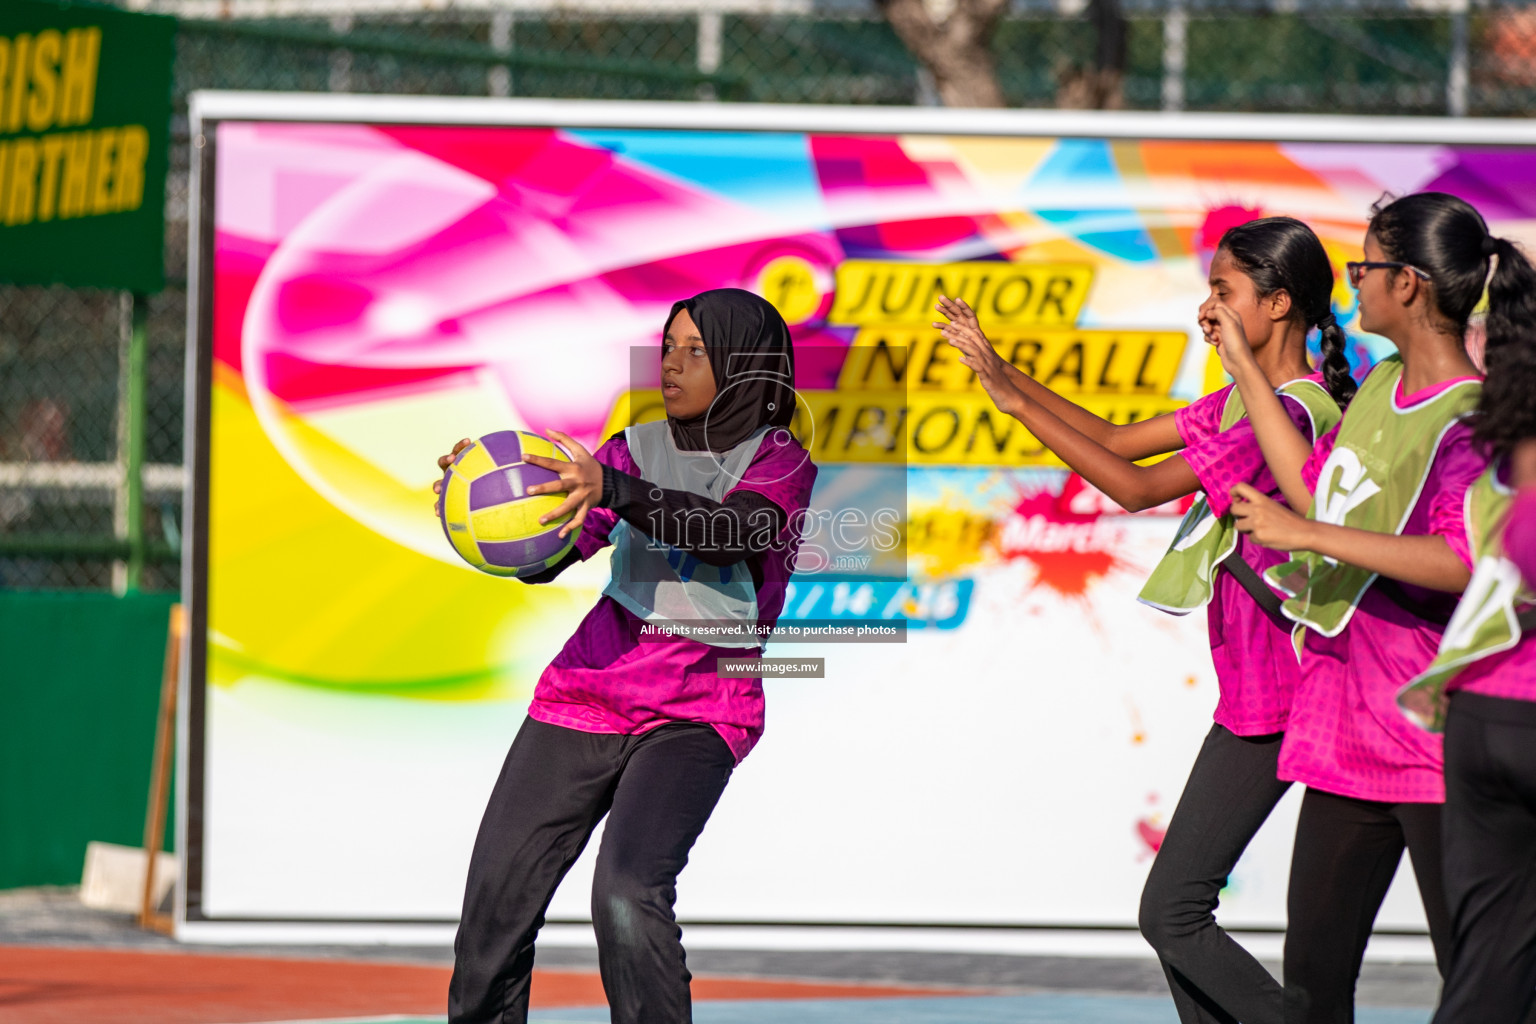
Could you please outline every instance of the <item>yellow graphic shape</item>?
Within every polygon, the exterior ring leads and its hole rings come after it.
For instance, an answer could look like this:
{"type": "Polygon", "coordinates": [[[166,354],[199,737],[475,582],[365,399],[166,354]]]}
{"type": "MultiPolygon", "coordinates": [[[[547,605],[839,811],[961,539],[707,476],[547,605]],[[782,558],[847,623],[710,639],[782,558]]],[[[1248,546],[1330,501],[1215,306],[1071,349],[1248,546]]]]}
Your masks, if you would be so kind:
{"type": "Polygon", "coordinates": [[[906,531],[909,564],[922,577],[936,579],[963,575],[972,567],[985,560],[986,543],[992,536],[994,524],[990,516],[968,504],[957,495],[945,495],[940,504],[912,508],[909,512],[906,531]]]}
{"type": "MultiPolygon", "coordinates": [[[[1137,210],[1144,228],[1162,260],[1166,261],[1186,257],[1191,253],[1167,207],[1149,206],[1137,210]]],[[[1142,151],[1142,142],[1138,140],[1116,140],[1109,143],[1110,152],[1125,188],[1133,195],[1151,191],[1151,184],[1142,151]]]]}
{"type": "MultiPolygon", "coordinates": [[[[591,605],[596,592],[555,587],[533,588],[411,551],[342,513],[298,476],[270,443],[235,381],[220,375],[213,388],[209,501],[209,679],[228,686],[253,676],[303,685],[431,699],[500,700],[529,697],[538,676],[591,605]]],[[[327,469],[346,472],[344,485],[368,495],[401,488],[359,460],[339,461],[327,469]]],[[[426,488],[412,498],[447,552],[448,544],[431,510],[432,494],[426,488]]],[[[305,440],[323,448],[326,440],[316,435],[305,440]]]]}
{"type": "Polygon", "coordinates": [[[413,489],[431,486],[437,457],[448,452],[461,437],[476,437],[522,422],[489,372],[454,378],[453,382],[413,394],[390,395],[386,400],[357,401],[325,408],[303,408],[303,418],[312,428],[394,479],[401,486],[413,489]]]}
{"type": "Polygon", "coordinates": [[[1030,180],[1036,170],[1055,149],[1056,140],[970,137],[904,136],[900,141],[906,154],[918,160],[949,159],[960,166],[969,180],[1001,193],[1015,194],[1030,180]]]}
{"type": "Polygon", "coordinates": [[[1348,309],[1356,304],[1357,299],[1344,268],[1347,262],[1364,259],[1361,243],[1343,244],[1324,238],[1323,243],[1330,262],[1336,270],[1334,284],[1330,298],[1333,308],[1348,309]]]}
{"type": "Polygon", "coordinates": [[[1232,382],[1232,378],[1227,374],[1215,347],[1211,345],[1206,359],[1202,384],[1202,395],[1211,393],[1223,387],[1232,382]]]}
{"type": "Polygon", "coordinates": [[[811,318],[819,309],[823,299],[822,288],[818,285],[816,271],[809,261],[797,256],[787,255],[770,260],[758,275],[756,291],[772,303],[787,323],[791,325],[800,324],[811,318]]]}
{"type": "Polygon", "coordinates": [[[1049,222],[1026,210],[1000,210],[995,215],[1016,237],[1015,243],[1006,249],[1007,256],[1017,262],[1054,263],[1086,263],[1093,267],[1097,278],[1106,270],[1116,266],[1116,262],[1107,260],[1102,252],[1082,242],[1074,236],[1064,233],[1060,225],[1049,222]]]}

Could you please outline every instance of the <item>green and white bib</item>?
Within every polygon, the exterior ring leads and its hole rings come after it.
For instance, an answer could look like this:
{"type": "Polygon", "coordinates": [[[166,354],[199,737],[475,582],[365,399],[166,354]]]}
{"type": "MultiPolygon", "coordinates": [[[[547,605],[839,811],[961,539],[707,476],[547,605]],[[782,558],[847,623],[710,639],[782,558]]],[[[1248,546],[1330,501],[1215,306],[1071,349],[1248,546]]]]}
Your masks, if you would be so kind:
{"type": "MultiPolygon", "coordinates": [[[[1482,389],[1479,380],[1458,381],[1431,398],[1406,409],[1399,409],[1394,398],[1403,370],[1401,358],[1395,354],[1379,362],[1362,385],[1340,427],[1333,450],[1321,470],[1308,517],[1321,522],[1394,535],[1401,533],[1422,492],[1440,443],[1452,426],[1475,407],[1482,389]]],[[[1299,625],[1292,635],[1299,653],[1305,627],[1331,638],[1343,631],[1376,573],[1311,552],[1306,552],[1267,571],[1266,578],[1291,598],[1282,605],[1285,616],[1299,625]]]]}
{"type": "Polygon", "coordinates": [[[1513,497],[1513,490],[1498,480],[1499,465],[1491,466],[1467,491],[1465,519],[1470,549],[1476,561],[1473,575],[1444,634],[1436,659],[1398,693],[1397,702],[1409,719],[1432,732],[1443,731],[1446,707],[1445,685],[1470,664],[1519,644],[1522,634],[1520,611],[1536,602],[1536,595],[1524,582],[1520,571],[1504,554],[1502,542],[1503,529],[1513,497]]]}
{"type": "MultiPolygon", "coordinates": [[[[1230,513],[1219,517],[1213,514],[1206,496],[1201,494],[1183,518],[1168,550],[1151,574],[1138,597],[1141,602],[1169,613],[1183,615],[1203,606],[1211,600],[1216,569],[1236,548],[1239,536],[1230,513]]],[[[1310,416],[1314,441],[1330,430],[1342,416],[1339,408],[1324,386],[1313,378],[1298,378],[1281,385],[1275,393],[1296,399],[1310,416]]],[[[1246,408],[1236,387],[1230,390],[1220,418],[1220,431],[1227,431],[1247,416],[1246,408]]]]}

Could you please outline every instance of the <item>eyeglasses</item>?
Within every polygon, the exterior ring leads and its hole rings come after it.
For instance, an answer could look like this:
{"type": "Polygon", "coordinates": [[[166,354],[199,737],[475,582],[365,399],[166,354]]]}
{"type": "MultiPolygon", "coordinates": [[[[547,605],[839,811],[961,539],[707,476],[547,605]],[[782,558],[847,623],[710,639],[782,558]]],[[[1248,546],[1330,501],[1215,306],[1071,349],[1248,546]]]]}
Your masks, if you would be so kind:
{"type": "Polygon", "coordinates": [[[1392,268],[1409,270],[1421,279],[1427,282],[1431,280],[1430,274],[1410,264],[1393,261],[1352,261],[1346,263],[1346,269],[1351,286],[1357,288],[1364,273],[1373,268],[1392,268]]]}

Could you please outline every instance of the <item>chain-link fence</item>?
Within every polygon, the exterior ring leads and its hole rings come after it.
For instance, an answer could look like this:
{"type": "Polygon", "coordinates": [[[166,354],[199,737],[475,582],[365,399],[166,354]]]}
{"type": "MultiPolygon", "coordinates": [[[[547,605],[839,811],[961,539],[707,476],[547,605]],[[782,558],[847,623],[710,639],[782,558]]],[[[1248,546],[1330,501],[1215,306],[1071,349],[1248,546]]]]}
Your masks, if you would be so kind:
{"type": "MultiPolygon", "coordinates": [[[[133,451],[127,381],[135,312],[132,298],[102,291],[0,287],[0,587],[175,588],[179,580],[188,161],[186,95],[201,88],[469,95],[907,104],[934,102],[933,82],[874,9],[852,0],[785,13],[792,0],[762,0],[761,7],[629,7],[391,12],[385,0],[155,0],[149,6],[185,15],[178,39],[175,112],[166,205],[166,291],[140,302],[144,336],[142,459],[133,451]],[[266,14],[323,11],[322,17],[198,19],[253,9],[266,14]]],[[[1381,0],[1272,0],[1122,0],[1126,46],[1106,103],[1126,108],[1382,114],[1525,116],[1536,110],[1536,7],[1381,0]]],[[[1082,106],[1081,77],[1093,65],[1098,37],[1077,0],[1017,0],[993,40],[1000,86],[1011,105],[1082,106]]]]}

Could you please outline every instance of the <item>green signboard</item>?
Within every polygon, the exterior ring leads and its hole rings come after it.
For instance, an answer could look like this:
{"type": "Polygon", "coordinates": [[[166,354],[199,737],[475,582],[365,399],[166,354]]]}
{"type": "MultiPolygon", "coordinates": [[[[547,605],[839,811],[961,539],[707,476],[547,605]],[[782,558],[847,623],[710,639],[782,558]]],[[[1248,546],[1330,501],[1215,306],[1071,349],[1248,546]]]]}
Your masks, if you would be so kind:
{"type": "Polygon", "coordinates": [[[0,0],[0,281],[21,284],[61,284],[152,292],[163,286],[164,184],[166,175],[175,23],[173,18],[129,13],[98,4],[0,0]]]}

